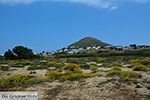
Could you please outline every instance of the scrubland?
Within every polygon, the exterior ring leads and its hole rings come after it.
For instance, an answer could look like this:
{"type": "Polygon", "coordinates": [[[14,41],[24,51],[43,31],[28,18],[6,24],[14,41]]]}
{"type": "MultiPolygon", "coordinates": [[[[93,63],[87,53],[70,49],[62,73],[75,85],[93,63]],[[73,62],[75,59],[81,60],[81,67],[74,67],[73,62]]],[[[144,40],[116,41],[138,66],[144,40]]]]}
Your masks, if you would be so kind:
{"type": "Polygon", "coordinates": [[[55,56],[51,56],[47,57],[42,57],[37,59],[25,60],[0,60],[0,91],[37,91],[39,94],[39,100],[150,100],[150,57],[134,56],[122,56],[100,57],[91,57],[69,58],[59,58],[55,56]]]}

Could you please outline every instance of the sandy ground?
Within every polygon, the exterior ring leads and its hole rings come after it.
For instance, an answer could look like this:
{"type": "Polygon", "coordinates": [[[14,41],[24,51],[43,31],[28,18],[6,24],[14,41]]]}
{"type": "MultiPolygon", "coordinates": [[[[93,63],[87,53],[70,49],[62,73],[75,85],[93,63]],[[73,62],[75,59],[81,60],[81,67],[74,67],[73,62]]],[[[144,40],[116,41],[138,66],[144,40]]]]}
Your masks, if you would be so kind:
{"type": "MultiPolygon", "coordinates": [[[[13,91],[19,90],[20,91],[35,91],[39,93],[39,100],[150,100],[150,90],[149,90],[145,87],[144,86],[140,88],[135,88],[135,84],[120,83],[116,81],[100,85],[99,83],[103,82],[109,79],[109,77],[105,77],[103,71],[109,70],[109,68],[100,68],[102,76],[98,77],[98,76],[91,78],[86,79],[86,81],[84,82],[74,81],[70,81],[60,82],[56,80],[57,81],[50,82],[46,82],[21,89],[13,89],[13,91]]],[[[30,66],[26,66],[22,68],[11,68],[8,72],[2,73],[1,72],[1,76],[5,77],[17,74],[28,74],[32,71],[27,71],[26,69],[30,66]]],[[[140,73],[144,76],[143,77],[140,81],[142,84],[150,84],[150,76],[149,74],[145,74],[145,72],[138,72],[140,73]]],[[[36,73],[35,76],[44,76],[47,70],[35,70],[36,73]]],[[[90,73],[92,71],[90,70],[83,70],[85,74],[86,73],[90,73]]],[[[125,68],[124,68],[123,70],[129,70],[125,68]]]]}
{"type": "Polygon", "coordinates": [[[67,81],[65,82],[61,82],[55,81],[51,83],[47,82],[29,87],[22,90],[21,88],[20,90],[16,89],[12,90],[19,91],[33,92],[31,91],[38,92],[39,96],[39,100],[150,100],[150,90],[148,90],[145,88],[136,88],[132,85],[120,84],[116,82],[117,83],[112,83],[104,84],[98,87],[96,79],[99,79],[106,80],[102,78],[91,78],[84,82],[80,82],[76,81],[72,82],[67,81]]]}
{"type": "Polygon", "coordinates": [[[42,76],[44,76],[47,71],[47,70],[44,69],[40,70],[29,71],[26,69],[30,66],[26,66],[22,68],[18,68],[12,67],[8,70],[10,71],[2,72],[1,70],[0,74],[2,77],[6,77],[18,74],[30,74],[30,72],[37,72],[35,74],[31,74],[31,75],[39,77],[42,76]]]}
{"type": "Polygon", "coordinates": [[[146,89],[145,87],[139,88],[135,88],[135,86],[133,84],[129,85],[117,82],[110,83],[99,85],[98,84],[99,82],[104,81],[107,79],[104,77],[94,77],[92,78],[86,79],[86,82],[80,82],[76,81],[70,82],[71,81],[61,82],[55,81],[51,83],[46,82],[41,84],[26,88],[25,91],[38,91],[39,95],[39,100],[150,100],[150,90],[146,89]]]}

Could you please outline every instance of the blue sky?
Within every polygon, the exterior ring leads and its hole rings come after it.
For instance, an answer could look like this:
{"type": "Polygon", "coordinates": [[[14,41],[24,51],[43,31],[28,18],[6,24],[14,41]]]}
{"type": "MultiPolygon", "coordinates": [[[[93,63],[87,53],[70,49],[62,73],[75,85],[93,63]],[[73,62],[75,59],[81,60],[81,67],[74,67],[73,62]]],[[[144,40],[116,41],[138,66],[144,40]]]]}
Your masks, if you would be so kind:
{"type": "Polygon", "coordinates": [[[127,45],[135,43],[136,44],[141,44],[150,45],[150,0],[0,0],[0,38],[1,36],[0,43],[0,54],[2,54],[6,51],[18,45],[22,45],[32,49],[35,52],[50,51],[59,49],[77,41],[82,38],[88,36],[94,37],[107,43],[115,45],[127,45]]]}

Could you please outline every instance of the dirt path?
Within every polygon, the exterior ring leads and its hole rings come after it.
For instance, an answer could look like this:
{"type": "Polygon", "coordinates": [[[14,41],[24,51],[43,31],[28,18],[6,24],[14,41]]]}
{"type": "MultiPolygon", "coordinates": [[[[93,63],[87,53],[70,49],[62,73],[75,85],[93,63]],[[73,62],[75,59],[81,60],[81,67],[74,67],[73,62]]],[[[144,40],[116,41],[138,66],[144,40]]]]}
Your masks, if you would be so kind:
{"type": "Polygon", "coordinates": [[[44,76],[47,70],[46,69],[40,70],[32,70],[34,71],[30,70],[32,71],[27,70],[29,66],[26,66],[22,68],[18,68],[12,67],[9,69],[10,70],[6,72],[2,71],[0,72],[1,76],[6,77],[18,74],[30,74],[30,72],[34,72],[33,71],[37,73],[31,75],[39,77],[42,76],[44,76]]]}

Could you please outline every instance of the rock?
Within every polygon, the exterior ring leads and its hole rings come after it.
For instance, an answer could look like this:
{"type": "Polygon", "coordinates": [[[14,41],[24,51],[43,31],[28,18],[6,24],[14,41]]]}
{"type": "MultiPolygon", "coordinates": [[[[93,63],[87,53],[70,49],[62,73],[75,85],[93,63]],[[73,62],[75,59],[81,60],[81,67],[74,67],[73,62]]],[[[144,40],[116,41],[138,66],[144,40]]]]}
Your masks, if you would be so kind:
{"type": "Polygon", "coordinates": [[[49,70],[56,70],[58,68],[54,67],[50,67],[50,68],[47,69],[49,70]]]}
{"type": "Polygon", "coordinates": [[[97,65],[97,63],[95,62],[87,62],[87,64],[92,65],[92,64],[97,65]]]}

